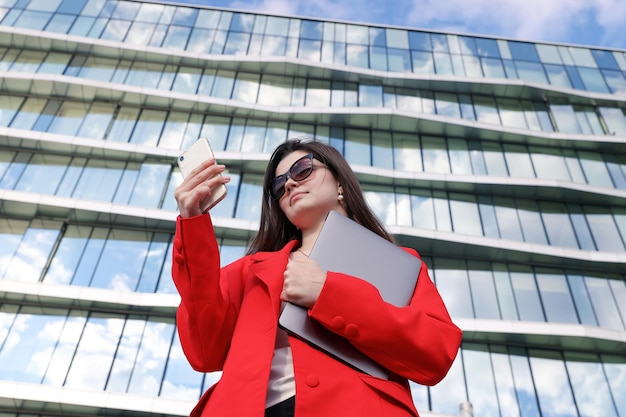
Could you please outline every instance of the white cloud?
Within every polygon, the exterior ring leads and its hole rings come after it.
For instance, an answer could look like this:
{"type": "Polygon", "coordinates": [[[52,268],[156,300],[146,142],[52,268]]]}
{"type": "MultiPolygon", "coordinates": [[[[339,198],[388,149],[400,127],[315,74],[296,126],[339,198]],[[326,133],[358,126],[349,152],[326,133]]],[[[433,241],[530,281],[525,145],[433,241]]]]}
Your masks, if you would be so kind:
{"type": "Polygon", "coordinates": [[[619,47],[624,46],[623,27],[626,20],[626,3],[619,0],[503,0],[499,1],[489,0],[476,0],[469,2],[462,0],[413,0],[406,18],[406,25],[433,29],[462,31],[467,33],[502,36],[535,41],[550,41],[572,43],[580,43],[619,47]]]}
{"type": "Polygon", "coordinates": [[[292,15],[297,14],[300,7],[301,6],[299,1],[282,0],[256,0],[252,1],[238,0],[230,2],[229,7],[236,9],[242,10],[263,12],[271,14],[288,15],[292,15]]]}
{"type": "MultiPolygon", "coordinates": [[[[620,48],[626,48],[626,39],[623,35],[623,28],[626,23],[626,3],[622,0],[408,0],[400,0],[383,2],[376,0],[321,0],[317,1],[287,0],[219,0],[214,4],[236,9],[283,15],[305,16],[345,21],[393,25],[443,31],[450,31],[489,36],[498,36],[533,41],[559,42],[620,48]]],[[[190,3],[199,3],[200,0],[186,0],[190,3]]]]}

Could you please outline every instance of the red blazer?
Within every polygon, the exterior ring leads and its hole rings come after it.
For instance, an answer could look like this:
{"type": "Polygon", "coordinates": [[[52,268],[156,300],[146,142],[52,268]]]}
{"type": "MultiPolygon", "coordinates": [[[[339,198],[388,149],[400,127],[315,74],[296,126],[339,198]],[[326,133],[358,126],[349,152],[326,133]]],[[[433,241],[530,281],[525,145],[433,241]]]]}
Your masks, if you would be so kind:
{"type": "MultiPolygon", "coordinates": [[[[452,321],[423,263],[415,292],[409,306],[401,308],[385,303],[372,285],[360,279],[339,273],[329,272],[320,296],[309,314],[327,328],[345,337],[360,350],[392,372],[390,380],[369,376],[345,365],[294,337],[289,337],[295,373],[297,417],[341,416],[352,417],[366,417],[417,416],[407,379],[426,385],[435,385],[445,376],[457,353],[461,340],[461,331],[452,321]]],[[[209,214],[186,219],[178,218],[174,243],[172,274],[181,298],[177,316],[177,326],[183,350],[192,367],[199,372],[223,371],[221,379],[204,394],[192,412],[192,417],[263,417],[279,312],[283,275],[289,255],[297,242],[291,242],[278,252],[260,252],[245,257],[221,269],[217,242],[209,214]]],[[[417,256],[413,249],[405,249],[417,256]]]]}

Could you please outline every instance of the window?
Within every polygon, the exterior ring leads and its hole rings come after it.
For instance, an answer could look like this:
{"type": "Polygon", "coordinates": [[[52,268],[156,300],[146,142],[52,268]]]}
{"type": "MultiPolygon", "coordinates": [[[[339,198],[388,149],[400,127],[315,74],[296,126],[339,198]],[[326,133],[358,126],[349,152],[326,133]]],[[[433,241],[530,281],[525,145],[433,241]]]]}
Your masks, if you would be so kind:
{"type": "Polygon", "coordinates": [[[500,319],[500,314],[498,306],[498,300],[493,275],[489,264],[483,263],[469,261],[468,264],[468,270],[471,293],[475,314],[475,318],[480,319],[500,319]]]}
{"type": "Polygon", "coordinates": [[[48,194],[54,194],[62,179],[69,163],[70,158],[65,156],[61,156],[42,154],[34,154],[26,166],[15,187],[15,190],[35,193],[48,194]]]}
{"type": "Polygon", "coordinates": [[[593,305],[593,306],[599,326],[611,329],[620,330],[624,330],[624,325],[620,317],[619,312],[610,288],[606,279],[597,279],[589,277],[585,277],[585,281],[586,287],[593,305]]]}
{"type": "Polygon", "coordinates": [[[509,175],[516,178],[535,178],[535,174],[528,150],[526,147],[518,145],[504,144],[504,154],[509,175]]]}
{"type": "Polygon", "coordinates": [[[534,276],[529,269],[524,268],[524,270],[514,271],[510,272],[511,281],[521,321],[537,321],[541,322],[545,321],[544,314],[534,276]]]}
{"type": "Polygon", "coordinates": [[[624,249],[624,244],[621,238],[612,215],[609,208],[586,206],[585,209],[587,221],[599,251],[623,253],[624,249]]]}
{"type": "Polygon", "coordinates": [[[598,412],[601,416],[614,417],[618,417],[610,391],[609,385],[601,363],[596,354],[586,354],[565,352],[567,371],[576,402],[577,408],[580,415],[591,415],[598,412]]]}
{"type": "Polygon", "coordinates": [[[421,138],[422,146],[422,155],[424,167],[424,171],[430,173],[442,173],[446,174],[451,172],[445,140],[440,137],[431,137],[427,136],[421,138]]]}
{"type": "Polygon", "coordinates": [[[546,318],[548,322],[566,323],[577,323],[579,322],[575,307],[571,296],[569,287],[565,276],[557,273],[544,272],[537,272],[536,277],[543,306],[546,313],[546,318]]]}
{"type": "Polygon", "coordinates": [[[467,318],[474,318],[472,299],[467,295],[471,294],[470,290],[467,267],[464,261],[448,259],[445,260],[441,259],[436,264],[438,273],[436,283],[438,289],[452,317],[467,318]]]}
{"type": "Polygon", "coordinates": [[[543,225],[541,220],[541,216],[537,209],[537,205],[535,201],[527,200],[518,200],[518,214],[525,242],[539,244],[546,244],[548,243],[543,225]]]}
{"type": "Polygon", "coordinates": [[[449,203],[454,233],[457,233],[478,236],[483,236],[481,220],[475,196],[467,194],[450,193],[450,199],[449,203]]]}
{"type": "Polygon", "coordinates": [[[426,190],[411,190],[411,202],[413,226],[417,228],[421,228],[429,230],[436,230],[436,225],[434,207],[434,199],[433,199],[430,191],[426,190]]]}
{"type": "Polygon", "coordinates": [[[448,139],[448,150],[452,172],[453,174],[469,175],[473,174],[467,141],[460,139],[450,138],[452,139],[448,139]]]}
{"type": "Polygon", "coordinates": [[[535,376],[533,380],[536,386],[536,391],[542,412],[542,415],[557,416],[564,416],[577,415],[577,411],[570,385],[570,380],[567,374],[564,363],[559,353],[550,351],[531,351],[530,362],[532,371],[535,376]]]}
{"type": "Polygon", "coordinates": [[[536,48],[534,44],[514,41],[509,41],[508,44],[512,57],[515,60],[535,62],[539,62],[539,57],[536,48]]]}
{"type": "MultiPolygon", "coordinates": [[[[59,235],[61,225],[57,222],[41,220],[34,220],[29,223],[17,223],[13,220],[3,221],[0,232],[8,237],[6,248],[2,248],[2,253],[5,257],[0,268],[0,279],[5,279],[24,282],[38,282],[52,250],[59,235]]],[[[3,235],[3,243],[5,242],[3,235]]]]}

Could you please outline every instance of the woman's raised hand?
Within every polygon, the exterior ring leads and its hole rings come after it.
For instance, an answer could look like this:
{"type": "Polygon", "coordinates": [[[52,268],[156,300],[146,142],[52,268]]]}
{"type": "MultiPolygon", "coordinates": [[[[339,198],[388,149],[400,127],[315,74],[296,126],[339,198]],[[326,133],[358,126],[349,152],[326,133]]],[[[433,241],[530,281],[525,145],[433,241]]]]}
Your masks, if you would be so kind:
{"type": "Polygon", "coordinates": [[[175,189],[174,196],[177,202],[180,215],[184,218],[196,216],[203,213],[201,208],[206,200],[210,199],[212,191],[222,184],[226,184],[230,181],[230,177],[221,175],[225,170],[225,165],[221,165],[215,164],[215,157],[205,161],[196,168],[190,172],[180,185],[175,189]]]}

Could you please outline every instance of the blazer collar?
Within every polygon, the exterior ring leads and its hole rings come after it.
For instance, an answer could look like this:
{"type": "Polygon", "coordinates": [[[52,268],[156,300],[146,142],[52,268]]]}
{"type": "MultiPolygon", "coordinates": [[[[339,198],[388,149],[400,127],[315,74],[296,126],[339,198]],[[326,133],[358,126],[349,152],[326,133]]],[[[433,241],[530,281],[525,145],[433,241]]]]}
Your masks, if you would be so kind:
{"type": "MultiPolygon", "coordinates": [[[[283,276],[289,256],[293,249],[298,244],[298,240],[292,240],[285,245],[281,250],[274,252],[260,252],[250,255],[252,262],[249,268],[252,274],[265,284],[273,301],[279,297],[283,286],[283,276]]],[[[273,303],[278,307],[280,302],[273,303]]]]}
{"type": "Polygon", "coordinates": [[[290,240],[284,247],[278,251],[261,251],[250,255],[254,263],[257,263],[269,260],[271,261],[277,258],[281,259],[283,258],[286,260],[293,249],[299,242],[296,240],[290,240]]]}

